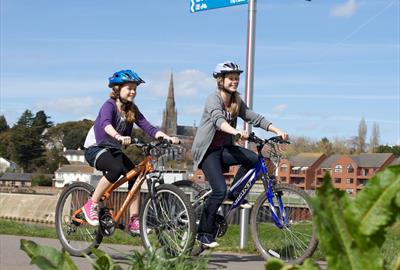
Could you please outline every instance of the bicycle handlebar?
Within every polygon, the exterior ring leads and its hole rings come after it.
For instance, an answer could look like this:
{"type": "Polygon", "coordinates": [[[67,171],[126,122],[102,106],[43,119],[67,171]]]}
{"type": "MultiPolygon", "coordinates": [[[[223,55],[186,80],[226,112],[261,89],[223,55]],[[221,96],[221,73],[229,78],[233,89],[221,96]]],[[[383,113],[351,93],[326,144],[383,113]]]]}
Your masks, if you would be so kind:
{"type": "MultiPolygon", "coordinates": [[[[285,140],[280,136],[274,136],[267,139],[262,139],[256,136],[254,132],[252,132],[251,134],[250,132],[248,139],[247,137],[247,141],[256,143],[261,145],[274,143],[279,144],[290,144],[290,141],[286,140],[285,140]]],[[[234,140],[236,141],[240,139],[241,138],[241,134],[237,133],[239,134],[234,135],[234,140]]]]}
{"type": "MultiPolygon", "coordinates": [[[[154,141],[147,143],[137,138],[132,138],[131,145],[133,145],[142,149],[147,155],[150,154],[151,150],[155,149],[156,150],[165,149],[170,147],[173,145],[172,141],[160,137],[160,138],[155,141],[154,141]]],[[[178,144],[182,144],[180,140],[178,144]]]]}

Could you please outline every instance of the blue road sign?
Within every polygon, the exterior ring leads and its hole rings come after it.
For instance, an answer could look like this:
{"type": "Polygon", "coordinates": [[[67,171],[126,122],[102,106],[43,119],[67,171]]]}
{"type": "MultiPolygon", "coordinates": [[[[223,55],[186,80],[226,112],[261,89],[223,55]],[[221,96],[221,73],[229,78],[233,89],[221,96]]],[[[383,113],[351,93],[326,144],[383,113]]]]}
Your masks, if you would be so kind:
{"type": "Polygon", "coordinates": [[[191,13],[212,9],[219,8],[243,4],[247,4],[249,0],[190,0],[190,11],[191,13]]]}

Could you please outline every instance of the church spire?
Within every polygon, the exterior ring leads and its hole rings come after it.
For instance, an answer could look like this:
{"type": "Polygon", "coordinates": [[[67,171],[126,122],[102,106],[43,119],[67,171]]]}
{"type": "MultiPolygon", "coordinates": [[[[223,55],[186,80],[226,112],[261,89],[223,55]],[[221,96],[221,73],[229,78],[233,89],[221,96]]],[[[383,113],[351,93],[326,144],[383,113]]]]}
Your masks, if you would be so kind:
{"type": "Polygon", "coordinates": [[[175,109],[174,91],[173,78],[173,73],[171,72],[169,85],[168,92],[167,101],[166,106],[167,108],[172,107],[175,109]]]}
{"type": "Polygon", "coordinates": [[[175,108],[174,92],[173,77],[173,73],[171,72],[170,80],[169,85],[166,103],[166,108],[163,113],[163,118],[162,129],[166,134],[171,135],[177,135],[177,112],[175,108]]]}

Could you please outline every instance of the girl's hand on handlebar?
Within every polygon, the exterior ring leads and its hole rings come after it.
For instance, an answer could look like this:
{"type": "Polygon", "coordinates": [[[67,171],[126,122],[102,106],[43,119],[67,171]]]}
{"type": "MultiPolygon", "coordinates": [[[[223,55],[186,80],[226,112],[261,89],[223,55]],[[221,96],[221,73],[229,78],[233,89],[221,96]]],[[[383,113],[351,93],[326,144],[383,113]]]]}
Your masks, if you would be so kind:
{"type": "Polygon", "coordinates": [[[123,136],[119,135],[115,137],[118,141],[120,141],[122,145],[127,145],[131,144],[131,137],[129,136],[123,136]]]}
{"type": "MultiPolygon", "coordinates": [[[[278,137],[279,135],[283,140],[288,141],[289,139],[289,137],[287,133],[279,129],[278,129],[276,133],[278,137]]],[[[279,144],[278,146],[278,150],[281,152],[285,151],[287,148],[287,144],[279,144]]]]}
{"type": "Polygon", "coordinates": [[[179,138],[177,137],[169,137],[170,142],[174,144],[180,144],[181,142],[179,138]]]}
{"type": "Polygon", "coordinates": [[[247,131],[245,130],[240,130],[242,131],[237,130],[237,132],[235,136],[235,138],[240,136],[241,141],[242,140],[244,140],[248,139],[249,135],[247,131]]]}
{"type": "Polygon", "coordinates": [[[289,137],[287,133],[283,131],[280,130],[276,133],[278,137],[279,135],[283,140],[288,141],[289,139],[289,137]]]}

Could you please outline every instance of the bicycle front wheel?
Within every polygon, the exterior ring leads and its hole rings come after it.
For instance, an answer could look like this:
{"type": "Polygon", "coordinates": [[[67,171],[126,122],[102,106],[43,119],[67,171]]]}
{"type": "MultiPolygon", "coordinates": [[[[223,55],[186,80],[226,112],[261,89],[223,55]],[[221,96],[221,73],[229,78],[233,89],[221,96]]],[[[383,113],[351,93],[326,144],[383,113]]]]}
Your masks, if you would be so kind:
{"type": "Polygon", "coordinates": [[[262,256],[267,260],[274,257],[290,263],[300,264],[314,253],[318,243],[316,236],[316,231],[312,221],[313,216],[312,209],[309,202],[310,198],[304,191],[294,186],[282,184],[278,184],[273,187],[275,197],[273,198],[274,210],[280,223],[278,226],[272,214],[269,203],[264,192],[259,196],[252,210],[251,221],[253,240],[257,249],[262,256]],[[282,200],[284,212],[279,209],[279,202],[280,198],[282,200]]]}
{"type": "Polygon", "coordinates": [[[98,226],[92,226],[87,223],[81,210],[81,208],[91,196],[94,191],[94,187],[86,183],[81,182],[77,182],[65,187],[58,200],[56,208],[55,219],[56,232],[63,249],[73,256],[82,256],[85,254],[90,254],[92,248],[97,248],[101,242],[103,237],[98,226]]]}
{"type": "Polygon", "coordinates": [[[175,257],[184,254],[189,255],[193,246],[196,229],[194,213],[189,200],[183,191],[175,186],[168,184],[164,184],[156,187],[155,201],[153,201],[150,196],[146,198],[142,206],[140,218],[140,228],[141,236],[144,247],[152,252],[157,252],[157,250],[161,250],[167,258],[175,257]]]}

